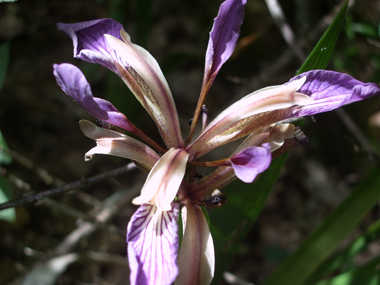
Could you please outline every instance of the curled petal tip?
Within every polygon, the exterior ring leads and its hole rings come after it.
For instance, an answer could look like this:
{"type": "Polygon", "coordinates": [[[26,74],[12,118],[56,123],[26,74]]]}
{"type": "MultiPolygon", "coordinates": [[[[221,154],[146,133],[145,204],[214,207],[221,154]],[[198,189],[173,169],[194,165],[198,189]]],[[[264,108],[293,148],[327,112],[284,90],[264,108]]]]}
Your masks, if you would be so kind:
{"type": "Polygon", "coordinates": [[[266,170],[270,166],[271,160],[270,143],[265,143],[261,146],[253,146],[245,149],[234,155],[230,160],[236,176],[242,181],[246,183],[252,183],[258,174],[266,170]]]}

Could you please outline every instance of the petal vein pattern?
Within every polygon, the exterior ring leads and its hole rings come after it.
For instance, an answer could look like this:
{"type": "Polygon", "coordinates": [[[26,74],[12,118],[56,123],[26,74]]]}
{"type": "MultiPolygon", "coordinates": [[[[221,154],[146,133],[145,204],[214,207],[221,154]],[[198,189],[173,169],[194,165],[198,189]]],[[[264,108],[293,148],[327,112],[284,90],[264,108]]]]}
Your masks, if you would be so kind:
{"type": "Polygon", "coordinates": [[[141,191],[141,195],[131,202],[137,205],[141,205],[146,203],[153,204],[163,211],[167,211],[171,209],[171,204],[177,193],[185,174],[187,161],[189,156],[184,150],[171,148],[169,151],[167,151],[153,167],[149,174],[145,183],[141,191]]]}
{"type": "Polygon", "coordinates": [[[306,95],[296,92],[304,83],[307,77],[303,77],[286,85],[267,87],[252,93],[244,97],[237,102],[233,104],[221,113],[211,122],[209,124],[201,134],[187,149],[190,154],[194,155],[202,151],[202,155],[206,153],[205,149],[209,148],[209,142],[218,136],[218,144],[212,143],[213,148],[224,144],[224,141],[230,141],[231,133],[235,132],[234,136],[242,129],[230,130],[229,131],[224,140],[220,136],[229,126],[246,118],[252,117],[254,120],[254,115],[261,113],[287,108],[296,105],[300,105],[301,106],[310,104],[314,102],[313,99],[306,95]]]}
{"type": "Polygon", "coordinates": [[[127,230],[128,256],[131,272],[130,279],[130,283],[138,285],[149,284],[172,284],[178,274],[177,262],[178,238],[178,228],[177,221],[179,212],[179,208],[178,204],[173,204],[171,211],[160,211],[155,205],[144,204],[138,208],[132,217],[127,230]]]}

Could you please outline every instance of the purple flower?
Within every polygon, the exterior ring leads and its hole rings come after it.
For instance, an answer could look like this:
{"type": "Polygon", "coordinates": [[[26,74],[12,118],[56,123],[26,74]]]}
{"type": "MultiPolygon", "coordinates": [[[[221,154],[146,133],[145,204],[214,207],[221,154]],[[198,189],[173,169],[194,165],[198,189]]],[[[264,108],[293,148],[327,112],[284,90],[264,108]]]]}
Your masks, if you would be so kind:
{"type": "Polygon", "coordinates": [[[204,100],[217,74],[224,63],[232,54],[239,36],[246,0],[227,0],[221,5],[210,34],[206,55],[204,77],[201,92],[187,141],[182,138],[177,111],[167,82],[156,60],[143,48],[133,43],[121,24],[111,19],[105,19],[73,24],[58,24],[58,28],[71,37],[74,45],[74,57],[90,62],[100,64],[116,73],[126,84],[154,121],[165,144],[163,148],[137,127],[108,101],[93,97],[90,86],[83,74],[77,67],[66,63],[54,65],[54,74],[61,89],[84,109],[95,117],[137,136],[138,140],[116,130],[98,127],[89,121],[80,121],[80,127],[86,136],[96,141],[97,145],[85,155],[87,161],[95,154],[108,154],[130,159],[149,173],[140,195],[134,199],[133,203],[140,206],[129,222],[127,231],[128,257],[131,271],[130,284],[209,284],[213,277],[215,261],[213,244],[208,225],[200,206],[218,206],[223,203],[209,203],[211,193],[238,178],[248,184],[269,167],[273,155],[283,152],[303,143],[293,124],[280,123],[288,119],[311,115],[332,110],[349,103],[380,95],[380,89],[376,84],[360,82],[346,74],[322,70],[315,70],[298,75],[283,85],[267,87],[249,94],[227,108],[208,124],[204,124],[198,137],[192,139],[197,122],[201,114],[204,100]],[[226,158],[216,161],[199,161],[201,157],[218,147],[246,136],[246,138],[235,151],[226,158]],[[195,179],[196,167],[218,167],[211,174],[199,180],[195,179]],[[179,211],[181,211],[184,231],[181,247],[178,253],[178,224],[179,211]]]}

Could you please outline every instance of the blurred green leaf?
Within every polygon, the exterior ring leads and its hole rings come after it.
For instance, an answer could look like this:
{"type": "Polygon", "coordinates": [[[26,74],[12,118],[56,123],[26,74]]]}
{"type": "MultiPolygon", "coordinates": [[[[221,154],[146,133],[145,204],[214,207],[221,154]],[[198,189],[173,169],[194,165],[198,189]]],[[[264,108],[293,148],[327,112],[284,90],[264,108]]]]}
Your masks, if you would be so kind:
{"type": "Polygon", "coordinates": [[[313,50],[300,68],[297,73],[298,74],[311,70],[316,69],[325,69],[328,64],[335,46],[337,40],[345,17],[345,13],[347,9],[348,4],[349,0],[346,0],[336,17],[319,41],[313,50]]]}
{"type": "Polygon", "coordinates": [[[239,244],[245,237],[255,222],[262,209],[267,197],[275,182],[286,159],[287,155],[283,155],[273,161],[269,169],[259,175],[253,184],[246,184],[238,180],[235,181],[224,188],[223,192],[228,198],[227,203],[222,207],[214,209],[210,214],[210,228],[214,241],[216,253],[216,268],[215,277],[213,283],[217,283],[222,276],[222,274],[232,262],[239,248],[239,244]]]}
{"type": "MultiPolygon", "coordinates": [[[[13,197],[11,187],[9,181],[5,178],[1,176],[0,177],[0,204],[8,201],[12,199],[13,197]]],[[[10,209],[1,210],[0,213],[0,220],[4,220],[10,222],[15,222],[16,220],[15,208],[8,208],[10,209]]]]}
{"type": "Polygon", "coordinates": [[[3,164],[10,164],[12,160],[12,158],[7,154],[3,151],[1,149],[8,149],[8,147],[3,136],[1,130],[0,132],[0,165],[3,164]]]}
{"type": "Polygon", "coordinates": [[[350,29],[355,32],[363,35],[375,38],[378,38],[378,29],[369,24],[363,23],[351,23],[349,26],[350,29]]]}
{"type": "Polygon", "coordinates": [[[324,262],[303,284],[314,284],[315,281],[326,274],[334,271],[341,267],[349,262],[353,264],[353,258],[359,253],[368,247],[369,244],[376,240],[380,237],[380,219],[374,223],[359,237],[350,244],[343,249],[333,255],[324,262]]]}
{"type": "Polygon", "coordinates": [[[302,284],[331,253],[339,244],[363,218],[367,213],[378,201],[380,197],[380,168],[374,167],[370,173],[361,181],[344,201],[311,233],[303,243],[267,282],[266,285],[279,284],[302,284]]]}
{"type": "Polygon", "coordinates": [[[9,58],[10,44],[9,42],[5,42],[0,44],[0,90],[3,86],[3,84],[6,77],[9,63],[9,58]]]}
{"type": "Polygon", "coordinates": [[[329,279],[323,280],[315,284],[318,285],[348,285],[346,284],[355,285],[363,285],[361,284],[370,285],[376,285],[380,284],[380,272],[378,268],[380,261],[380,256],[375,258],[369,262],[365,265],[357,269],[349,271],[329,279]]]}

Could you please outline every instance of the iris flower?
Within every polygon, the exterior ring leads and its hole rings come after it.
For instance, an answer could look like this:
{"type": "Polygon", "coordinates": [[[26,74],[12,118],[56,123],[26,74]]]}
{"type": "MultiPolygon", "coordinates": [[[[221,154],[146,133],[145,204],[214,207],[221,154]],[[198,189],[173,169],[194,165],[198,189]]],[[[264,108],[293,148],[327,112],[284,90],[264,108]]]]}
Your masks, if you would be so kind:
{"type": "Polygon", "coordinates": [[[380,94],[379,85],[359,81],[346,74],[323,70],[315,70],[298,75],[282,85],[267,87],[249,94],[230,106],[208,123],[204,104],[206,96],[221,67],[231,55],[238,40],[243,19],[246,0],[227,0],[221,5],[210,34],[206,53],[203,83],[188,137],[184,140],[181,133],[177,110],[167,82],[157,62],[147,50],[133,43],[121,24],[111,19],[103,19],[71,24],[58,23],[58,28],[72,38],[74,49],[74,57],[85,61],[102,65],[115,73],[122,79],[156,124],[165,146],[161,146],[133,124],[130,120],[108,101],[93,96],[90,86],[82,72],[76,66],[66,63],[54,65],[54,74],[58,84],[66,94],[90,114],[113,127],[100,127],[89,121],[80,121],[80,128],[86,136],[96,141],[97,145],[86,154],[87,161],[95,154],[109,154],[130,159],[140,168],[149,173],[139,196],[134,199],[133,203],[140,206],[130,220],[127,230],[128,256],[131,271],[130,284],[207,284],[212,281],[214,270],[214,247],[207,222],[200,206],[221,206],[225,200],[219,189],[237,178],[247,183],[252,182],[258,174],[266,170],[274,157],[308,140],[291,124],[281,122],[299,117],[308,116],[332,110],[344,105],[380,94]],[[217,161],[204,161],[201,157],[214,149],[243,137],[247,137],[235,151],[225,158],[217,161]],[[217,167],[212,173],[202,178],[196,177],[198,167],[217,167]],[[184,230],[182,242],[179,249],[178,221],[180,210],[184,230]],[[198,136],[194,136],[196,124],[202,117],[202,127],[198,136]],[[134,135],[137,139],[125,134],[121,130],[134,135]]]}

